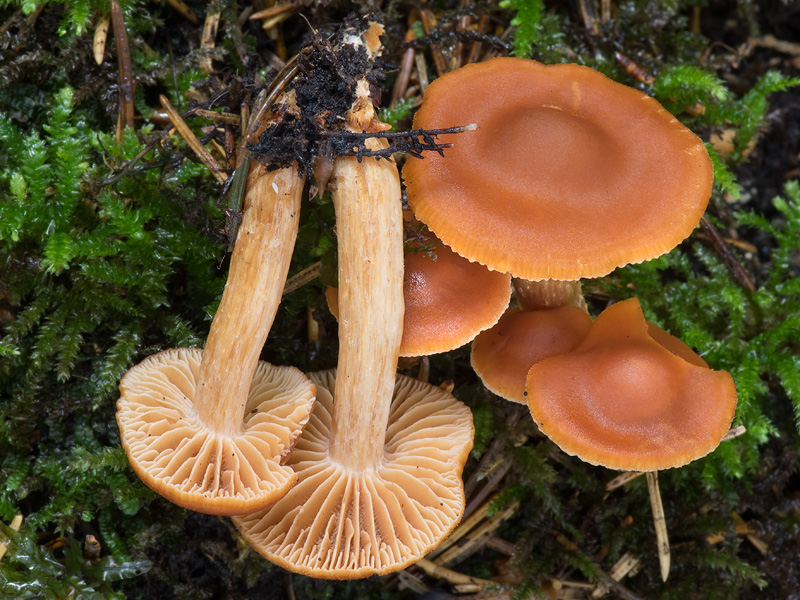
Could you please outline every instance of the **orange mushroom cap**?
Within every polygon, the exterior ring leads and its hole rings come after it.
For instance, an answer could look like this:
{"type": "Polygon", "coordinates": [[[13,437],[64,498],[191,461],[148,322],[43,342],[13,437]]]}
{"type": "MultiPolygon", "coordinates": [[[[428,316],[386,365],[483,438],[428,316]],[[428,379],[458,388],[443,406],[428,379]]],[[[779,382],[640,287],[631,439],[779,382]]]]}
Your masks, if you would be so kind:
{"type": "Polygon", "coordinates": [[[529,370],[527,381],[528,404],[532,415],[542,431],[566,452],[577,456],[587,462],[617,469],[647,471],[681,466],[713,451],[729,428],[736,408],[736,389],[732,378],[728,372],[711,370],[686,361],[680,356],[688,347],[665,347],[651,336],[637,299],[631,299],[611,306],[596,319],[584,341],[572,352],[540,361],[529,370]]]}
{"type": "Polygon", "coordinates": [[[592,321],[585,311],[572,305],[548,310],[528,311],[509,309],[493,327],[479,334],[472,343],[471,365],[488,389],[503,398],[523,404],[527,403],[525,385],[528,372],[532,365],[544,359],[571,351],[582,341],[590,329],[592,321]]]}
{"type": "Polygon", "coordinates": [[[477,123],[477,130],[443,136],[439,141],[454,144],[441,156],[429,154],[423,159],[409,158],[403,172],[410,203],[417,218],[459,254],[494,269],[532,280],[551,279],[569,280],[603,276],[618,266],[644,261],[669,251],[690,234],[704,213],[712,189],[713,167],[702,141],[653,99],[637,90],[620,84],[587,67],[569,64],[547,65],[527,59],[500,58],[469,65],[440,77],[428,87],[413,123],[416,128],[443,128],[477,123]]]}
{"type": "MultiPolygon", "coordinates": [[[[417,247],[439,243],[426,252],[407,252],[404,257],[404,282],[403,286],[405,309],[400,356],[421,356],[450,351],[468,343],[479,333],[495,324],[508,306],[511,291],[510,275],[490,270],[479,264],[461,257],[429,233],[421,233],[419,241],[412,244],[417,247]]],[[[332,313],[338,318],[338,297],[335,287],[326,289],[326,297],[332,313]]]]}

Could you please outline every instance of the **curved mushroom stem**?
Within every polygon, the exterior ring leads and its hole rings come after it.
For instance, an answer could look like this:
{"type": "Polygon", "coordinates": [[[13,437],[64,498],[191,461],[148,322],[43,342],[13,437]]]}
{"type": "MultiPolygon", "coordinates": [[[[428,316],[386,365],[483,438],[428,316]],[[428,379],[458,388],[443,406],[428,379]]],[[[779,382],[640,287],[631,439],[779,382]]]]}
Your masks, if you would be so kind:
{"type": "Polygon", "coordinates": [[[403,293],[403,239],[400,183],[396,165],[390,160],[339,158],[335,162],[333,199],[336,213],[339,254],[339,331],[340,347],[335,389],[335,396],[330,457],[348,469],[361,470],[376,466],[382,458],[401,338],[404,312],[403,293]]]}
{"type": "Polygon", "coordinates": [[[290,262],[299,223],[301,197],[304,183],[296,167],[267,172],[265,167],[255,163],[249,174],[244,204],[244,213],[232,255],[228,279],[219,308],[213,320],[201,363],[194,406],[197,415],[211,430],[223,435],[237,435],[243,430],[243,418],[252,378],[262,349],[279,305],[290,262]]]}
{"type": "Polygon", "coordinates": [[[522,309],[528,311],[534,311],[567,306],[575,306],[585,311],[588,309],[582,293],[580,280],[566,281],[549,279],[545,280],[533,281],[514,277],[513,284],[517,301],[522,309]]]}

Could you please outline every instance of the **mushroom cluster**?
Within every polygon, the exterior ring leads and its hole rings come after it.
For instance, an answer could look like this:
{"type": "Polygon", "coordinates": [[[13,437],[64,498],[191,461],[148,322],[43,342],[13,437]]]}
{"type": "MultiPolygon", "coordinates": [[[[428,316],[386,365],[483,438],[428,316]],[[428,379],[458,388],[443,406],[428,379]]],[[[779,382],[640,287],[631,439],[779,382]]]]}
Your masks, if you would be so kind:
{"type": "MultiPolygon", "coordinates": [[[[305,434],[301,436],[288,463],[298,475],[298,485],[270,508],[233,519],[247,541],[267,559],[293,571],[321,578],[350,579],[391,572],[411,564],[435,547],[458,524],[465,505],[461,472],[472,446],[473,426],[469,409],[439,388],[396,375],[403,325],[403,231],[399,174],[392,158],[340,156],[334,159],[330,184],[335,208],[338,251],[339,356],[337,370],[312,374],[320,396],[305,434]]],[[[353,103],[338,122],[338,129],[357,133],[379,133],[387,127],[376,118],[367,76],[355,82],[353,103]]],[[[346,53],[357,63],[368,65],[379,55],[381,26],[373,24],[345,32],[335,50],[346,53]]],[[[363,152],[377,152],[388,147],[384,139],[366,138],[363,152]]]]}
{"type": "MultiPolygon", "coordinates": [[[[579,444],[566,442],[582,410],[582,421],[614,438],[633,426],[625,417],[649,402],[630,382],[656,373],[650,360],[629,358],[611,369],[600,392],[587,380],[580,380],[566,367],[560,371],[562,387],[548,375],[560,356],[576,357],[593,349],[592,361],[612,346],[658,354],[664,362],[677,361],[674,348],[681,343],[664,332],[620,339],[602,336],[613,316],[602,316],[592,325],[581,293],[579,278],[603,276],[617,267],[648,260],[672,249],[693,231],[706,209],[713,182],[713,166],[701,140],[649,96],[613,81],[587,67],[566,64],[546,65],[531,60],[499,58],[461,68],[439,78],[429,86],[413,123],[420,128],[443,128],[465,123],[477,123],[477,129],[459,135],[446,155],[408,159],[403,171],[410,204],[416,216],[457,253],[497,271],[511,273],[521,310],[510,309],[493,328],[479,334],[473,343],[471,363],[488,388],[505,398],[528,404],[540,428],[564,448],[586,460],[619,468],[659,468],[683,464],[707,453],[718,444],[733,417],[736,396],[730,375],[699,368],[690,378],[706,378],[715,385],[686,388],[704,397],[702,404],[713,404],[721,418],[690,453],[687,448],[660,463],[639,457],[631,461],[599,459],[585,436],[579,444]],[[604,409],[593,410],[578,401],[575,387],[600,393],[604,409]],[[574,411],[557,409],[569,405],[574,411]]],[[[654,410],[636,435],[652,436],[662,448],[669,443],[656,430],[667,425],[666,411],[654,410]]],[[[638,331],[649,331],[643,317],[629,326],[638,331]]],[[[703,417],[686,414],[688,422],[703,417]]]]}

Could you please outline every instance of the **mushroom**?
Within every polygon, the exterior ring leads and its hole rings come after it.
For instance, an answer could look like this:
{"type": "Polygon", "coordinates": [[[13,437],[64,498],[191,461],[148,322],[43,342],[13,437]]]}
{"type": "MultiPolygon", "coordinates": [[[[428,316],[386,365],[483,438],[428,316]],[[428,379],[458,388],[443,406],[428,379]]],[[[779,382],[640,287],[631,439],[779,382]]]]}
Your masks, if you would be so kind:
{"type": "Polygon", "coordinates": [[[497,58],[451,71],[430,84],[413,122],[416,128],[443,128],[466,123],[477,123],[477,130],[441,138],[454,144],[443,156],[430,155],[421,160],[411,157],[403,169],[409,201],[416,217],[457,253],[489,267],[527,280],[567,280],[603,276],[617,267],[650,259],[672,249],[692,232],[705,211],[712,189],[713,167],[702,141],[653,99],[639,91],[617,83],[587,67],[569,64],[547,65],[519,58],[497,58]]]}
{"type": "Polygon", "coordinates": [[[651,471],[681,466],[714,450],[730,427],[736,407],[736,389],[730,373],[710,370],[686,345],[646,322],[636,298],[613,304],[597,317],[585,339],[573,351],[543,360],[532,366],[527,377],[528,404],[533,418],[543,432],[566,452],[590,463],[623,470],[651,471]],[[693,355],[691,361],[683,357],[693,355]]]}
{"type": "Polygon", "coordinates": [[[201,512],[228,515],[252,512],[268,505],[287,492],[298,478],[291,468],[282,464],[309,419],[315,396],[315,386],[294,367],[275,367],[258,359],[278,307],[298,228],[303,180],[295,166],[268,172],[265,166],[254,164],[248,177],[243,216],[233,252],[228,279],[204,349],[189,348],[171,349],[149,357],[129,370],[121,379],[117,415],[122,444],[137,475],[153,490],[180,506],[201,512]]]}
{"type": "MultiPolygon", "coordinates": [[[[403,290],[405,310],[402,338],[399,353],[403,357],[422,356],[449,351],[469,343],[476,335],[495,324],[506,309],[510,296],[510,276],[486,268],[460,256],[443,244],[429,232],[420,232],[407,244],[410,250],[404,254],[404,275],[403,290]]],[[[329,287],[325,292],[331,312],[338,318],[338,296],[336,288],[329,287]]]]}
{"type": "MultiPolygon", "coordinates": [[[[271,508],[233,519],[248,543],[269,560],[298,573],[324,578],[349,579],[391,572],[412,564],[440,542],[457,524],[463,511],[464,495],[460,475],[472,444],[473,429],[470,411],[444,390],[395,375],[403,321],[403,257],[400,183],[396,165],[389,159],[343,157],[335,159],[332,182],[339,252],[340,351],[337,371],[314,374],[320,398],[305,434],[299,439],[289,463],[299,475],[298,485],[271,508]]],[[[375,117],[368,86],[363,78],[357,85],[356,96],[345,125],[352,131],[378,132],[386,128],[375,117]]],[[[344,44],[359,54],[365,48],[370,58],[379,50],[373,25],[359,36],[346,36],[344,44]]],[[[368,148],[386,147],[385,140],[368,139],[368,148]]]]}
{"type": "Polygon", "coordinates": [[[543,359],[570,351],[582,341],[591,326],[591,319],[585,309],[585,304],[579,282],[558,282],[551,280],[536,282],[514,279],[514,288],[520,309],[509,308],[494,326],[478,334],[473,341],[470,358],[472,368],[490,391],[506,399],[522,404],[527,404],[525,385],[528,372],[532,365],[543,359]]]}
{"type": "Polygon", "coordinates": [[[529,367],[537,360],[575,347],[590,324],[577,279],[604,275],[616,267],[649,259],[670,250],[691,233],[703,214],[712,190],[713,168],[702,141],[651,98],[638,91],[615,82],[587,67],[565,64],[548,66],[527,59],[497,58],[450,72],[430,84],[415,118],[415,128],[445,127],[464,122],[477,123],[477,130],[460,134],[444,157],[432,155],[423,160],[409,159],[404,169],[409,201],[417,216],[458,253],[493,269],[512,273],[518,302],[527,314],[511,309],[495,327],[478,335],[473,345],[472,364],[489,389],[508,399],[524,403],[524,382],[529,367]],[[545,333],[532,330],[548,320],[549,345],[544,342],[545,333]]]}

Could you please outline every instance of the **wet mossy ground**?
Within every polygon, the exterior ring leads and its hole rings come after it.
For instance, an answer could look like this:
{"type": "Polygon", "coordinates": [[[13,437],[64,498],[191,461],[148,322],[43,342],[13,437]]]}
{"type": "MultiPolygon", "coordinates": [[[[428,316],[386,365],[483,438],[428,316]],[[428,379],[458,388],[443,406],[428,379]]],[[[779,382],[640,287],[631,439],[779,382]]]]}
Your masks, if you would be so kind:
{"type": "MultiPolygon", "coordinates": [[[[179,137],[170,137],[158,96],[164,93],[181,112],[202,104],[238,114],[317,33],[323,36],[354,11],[385,20],[385,61],[399,66],[408,47],[416,48],[431,80],[441,59],[446,66],[460,42],[464,56],[476,41],[488,52],[586,64],[655,96],[707,142],[715,134],[736,136],[729,154],[716,153],[717,185],[708,213],[755,292],[700,230],[668,256],[584,284],[591,311],[595,315],[611,302],[637,295],[649,318],[694,346],[713,367],[732,371],[740,393],[736,421],[748,432],[686,468],[659,474],[672,549],[672,569],[667,584],[661,581],[648,493],[643,477],[609,493],[604,486],[617,474],[565,455],[537,431],[524,410],[489,394],[471,371],[467,348],[430,358],[430,381],[454,380],[456,395],[473,409],[477,441],[464,478],[473,478],[472,499],[490,482],[496,511],[519,499],[521,508],[494,535],[515,548],[509,557],[498,544],[484,548],[453,569],[512,586],[480,596],[502,598],[552,597],[551,580],[599,583],[626,551],[641,559],[642,569],[609,594],[615,598],[797,598],[800,575],[800,282],[800,86],[800,2],[750,2],[609,2],[611,20],[602,21],[602,4],[511,0],[503,3],[309,2],[270,30],[239,17],[250,4],[189,2],[199,19],[195,24],[165,3],[122,2],[135,83],[135,128],[116,140],[120,74],[112,30],[101,66],[91,57],[95,22],[111,10],[105,1],[83,0],[69,3],[5,3],[0,10],[0,522],[23,514],[23,526],[0,563],[0,598],[397,598],[446,598],[457,591],[449,584],[414,572],[428,592],[403,586],[395,576],[341,584],[289,575],[248,550],[227,519],[189,513],[157,497],[135,478],[120,447],[113,411],[119,376],[143,357],[165,347],[202,345],[225,280],[229,218],[222,188],[179,137]],[[200,49],[203,18],[217,9],[222,15],[214,49],[200,49]],[[614,58],[616,51],[656,78],[653,84],[614,58]],[[486,26],[480,31],[458,31],[459,19],[465,15],[486,26]],[[100,541],[100,559],[87,554],[87,535],[100,541]],[[735,514],[745,522],[750,536],[738,530],[735,514]]],[[[325,305],[324,284],[331,283],[335,240],[331,202],[326,198],[305,202],[292,274],[322,260],[321,277],[286,295],[262,358],[311,370],[335,366],[337,327],[325,305]]],[[[386,119],[408,128],[418,96],[415,66],[407,100],[389,108],[396,72],[379,81],[386,119]]],[[[211,135],[210,120],[185,114],[198,137],[211,135]]],[[[406,373],[416,375],[420,365],[408,363],[406,373]]],[[[224,147],[224,127],[215,140],[224,147]]]]}

